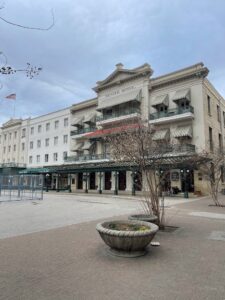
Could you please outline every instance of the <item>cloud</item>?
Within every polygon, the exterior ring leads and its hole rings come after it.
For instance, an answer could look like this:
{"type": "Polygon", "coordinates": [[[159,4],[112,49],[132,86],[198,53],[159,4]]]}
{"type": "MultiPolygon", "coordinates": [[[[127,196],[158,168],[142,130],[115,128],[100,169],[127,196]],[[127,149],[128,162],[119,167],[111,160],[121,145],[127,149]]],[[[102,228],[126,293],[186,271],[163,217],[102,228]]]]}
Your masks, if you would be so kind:
{"type": "MultiPolygon", "coordinates": [[[[1,22],[0,38],[1,42],[1,50],[6,54],[11,65],[20,68],[30,62],[35,65],[44,67],[42,73],[31,81],[22,74],[2,77],[0,79],[4,86],[0,91],[1,100],[7,93],[16,92],[18,96],[17,110],[18,116],[36,115],[56,110],[72,104],[96,96],[92,89],[97,80],[102,80],[112,72],[116,63],[121,62],[127,67],[135,67],[147,62],[151,65],[156,76],[202,61],[208,66],[211,71],[209,77],[221,93],[225,95],[223,84],[225,77],[224,71],[225,65],[225,21],[223,13],[225,9],[225,2],[221,0],[187,0],[170,0],[140,1],[136,0],[118,1],[88,0],[78,1],[66,0],[62,1],[42,0],[31,1],[27,0],[11,0],[0,13],[4,17],[21,24],[32,26],[48,26],[51,21],[50,9],[54,8],[55,20],[55,25],[50,31],[38,31],[24,30],[1,22]]],[[[10,115],[4,103],[4,110],[0,104],[0,122],[7,119],[10,115]]]]}

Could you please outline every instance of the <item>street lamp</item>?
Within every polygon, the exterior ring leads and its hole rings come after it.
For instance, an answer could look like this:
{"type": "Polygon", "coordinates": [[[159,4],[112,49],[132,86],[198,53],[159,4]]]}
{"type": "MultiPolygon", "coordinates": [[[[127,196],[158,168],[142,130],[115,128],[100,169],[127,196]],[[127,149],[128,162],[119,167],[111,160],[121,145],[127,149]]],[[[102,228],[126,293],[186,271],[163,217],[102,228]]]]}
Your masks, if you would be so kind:
{"type": "Polygon", "coordinates": [[[102,172],[99,172],[99,194],[102,194],[102,179],[103,175],[102,172]]]}
{"type": "Polygon", "coordinates": [[[188,189],[187,175],[189,174],[190,170],[188,169],[183,169],[180,171],[183,175],[184,181],[184,198],[189,198],[188,189]]]}
{"type": "Polygon", "coordinates": [[[48,192],[49,188],[49,178],[50,174],[47,173],[45,176],[46,176],[46,192],[48,192]]]}
{"type": "Polygon", "coordinates": [[[83,179],[85,182],[85,193],[88,193],[88,182],[89,174],[88,173],[84,173],[83,178],[83,179]]]}
{"type": "Polygon", "coordinates": [[[136,171],[132,171],[131,175],[132,179],[132,196],[135,196],[136,191],[135,186],[136,179],[135,178],[137,174],[137,172],[136,171]]]}
{"type": "Polygon", "coordinates": [[[114,172],[115,180],[115,186],[114,195],[118,195],[118,178],[119,172],[117,171],[114,172]]]}

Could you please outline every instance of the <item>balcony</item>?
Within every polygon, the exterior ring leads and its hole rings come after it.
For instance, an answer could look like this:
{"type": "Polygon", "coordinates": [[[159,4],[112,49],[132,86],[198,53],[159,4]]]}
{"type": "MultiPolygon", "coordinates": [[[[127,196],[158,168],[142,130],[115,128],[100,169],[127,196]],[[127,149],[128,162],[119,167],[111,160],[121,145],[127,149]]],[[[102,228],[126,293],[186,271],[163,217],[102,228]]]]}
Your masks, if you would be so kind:
{"type": "Polygon", "coordinates": [[[103,114],[102,116],[98,116],[96,120],[96,123],[99,125],[109,124],[111,123],[118,122],[135,118],[139,118],[141,113],[139,108],[130,108],[126,110],[116,111],[115,111],[110,114],[103,114]]]}
{"type": "Polygon", "coordinates": [[[0,164],[0,168],[26,168],[26,164],[24,163],[18,163],[13,162],[9,163],[4,163],[0,164]]]}
{"type": "Polygon", "coordinates": [[[84,162],[98,160],[109,160],[110,158],[110,154],[108,153],[104,153],[102,154],[94,154],[82,155],[70,156],[66,157],[64,161],[67,162],[84,162]]]}
{"type": "Polygon", "coordinates": [[[90,127],[86,128],[80,128],[76,130],[74,130],[70,132],[70,136],[81,135],[85,135],[87,133],[94,132],[96,129],[96,127],[90,127]]]}
{"type": "Polygon", "coordinates": [[[170,154],[171,153],[175,154],[186,153],[194,153],[195,151],[195,145],[189,144],[176,144],[172,145],[163,145],[162,153],[166,153],[170,154]]]}
{"type": "Polygon", "coordinates": [[[165,111],[161,112],[151,113],[149,117],[150,120],[149,121],[150,124],[158,124],[171,122],[183,120],[192,119],[194,118],[194,108],[191,106],[190,106],[186,108],[181,108],[179,107],[165,111]]]}

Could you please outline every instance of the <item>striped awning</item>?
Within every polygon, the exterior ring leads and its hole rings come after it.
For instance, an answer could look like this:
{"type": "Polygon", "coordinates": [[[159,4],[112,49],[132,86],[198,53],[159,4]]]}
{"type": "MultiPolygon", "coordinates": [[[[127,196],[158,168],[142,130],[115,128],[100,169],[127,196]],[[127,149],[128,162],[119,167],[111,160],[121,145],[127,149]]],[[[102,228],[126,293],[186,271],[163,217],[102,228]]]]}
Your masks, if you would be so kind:
{"type": "Polygon", "coordinates": [[[177,91],[172,99],[174,102],[178,102],[177,101],[185,99],[186,100],[191,101],[190,90],[191,89],[185,89],[177,91]]]}
{"type": "Polygon", "coordinates": [[[72,151],[78,151],[82,149],[83,144],[82,143],[78,143],[73,147],[72,151]]]}
{"type": "Polygon", "coordinates": [[[156,106],[161,105],[168,106],[169,104],[169,99],[168,94],[163,94],[165,95],[161,95],[154,97],[156,98],[153,98],[151,106],[154,107],[158,107],[156,106]]]}
{"type": "Polygon", "coordinates": [[[169,129],[160,129],[162,130],[157,130],[153,135],[152,139],[153,141],[166,140],[169,136],[169,129]]]}
{"type": "Polygon", "coordinates": [[[94,111],[93,113],[91,113],[87,114],[84,118],[83,123],[94,123],[95,122],[96,114],[94,111]]]}
{"type": "Polygon", "coordinates": [[[177,138],[188,137],[192,138],[192,127],[190,126],[185,126],[183,127],[177,127],[177,128],[174,133],[173,136],[173,137],[177,138]]]}
{"type": "Polygon", "coordinates": [[[73,126],[82,125],[82,122],[84,118],[82,115],[82,117],[78,117],[73,119],[71,125],[73,126]]]}
{"type": "Polygon", "coordinates": [[[83,147],[82,145],[82,150],[89,150],[93,144],[93,143],[88,140],[89,141],[85,141],[83,147]]]}
{"type": "Polygon", "coordinates": [[[142,97],[141,96],[141,90],[133,90],[127,93],[122,93],[117,96],[109,97],[101,99],[99,97],[97,110],[101,111],[103,109],[108,108],[121,104],[133,101],[137,101],[140,102],[142,97]]]}

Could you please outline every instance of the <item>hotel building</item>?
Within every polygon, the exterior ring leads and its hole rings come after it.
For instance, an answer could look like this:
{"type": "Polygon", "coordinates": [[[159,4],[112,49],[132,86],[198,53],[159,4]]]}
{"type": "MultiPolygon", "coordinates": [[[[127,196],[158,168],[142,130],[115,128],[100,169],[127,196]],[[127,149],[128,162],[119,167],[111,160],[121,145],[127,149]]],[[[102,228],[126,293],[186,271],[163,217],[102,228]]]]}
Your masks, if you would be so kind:
{"type": "MultiPolygon", "coordinates": [[[[0,160],[3,169],[4,164],[27,164],[24,173],[40,173],[45,175],[47,187],[60,190],[64,188],[74,192],[78,191],[108,193],[133,193],[142,188],[135,182],[141,183],[142,179],[138,171],[132,172],[125,164],[114,161],[110,156],[109,146],[105,141],[104,137],[124,129],[124,124],[129,127],[135,126],[140,120],[146,121],[155,128],[153,139],[157,141],[165,140],[169,142],[176,143],[178,152],[181,158],[188,154],[200,152],[204,149],[212,151],[216,148],[223,148],[225,136],[225,101],[212,85],[207,78],[209,70],[201,63],[158,77],[153,77],[153,71],[150,65],[146,64],[133,69],[126,69],[120,62],[111,74],[103,80],[98,81],[94,89],[96,93],[96,98],[77,103],[64,110],[28,120],[11,120],[3,125],[0,132],[0,160]],[[46,125],[50,126],[48,131],[46,125]]],[[[176,164],[171,170],[167,180],[169,189],[173,188],[182,192],[186,189],[192,193],[205,194],[207,190],[206,182],[200,172],[183,165],[176,164]]]]}

